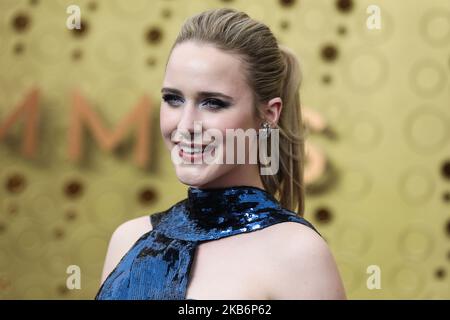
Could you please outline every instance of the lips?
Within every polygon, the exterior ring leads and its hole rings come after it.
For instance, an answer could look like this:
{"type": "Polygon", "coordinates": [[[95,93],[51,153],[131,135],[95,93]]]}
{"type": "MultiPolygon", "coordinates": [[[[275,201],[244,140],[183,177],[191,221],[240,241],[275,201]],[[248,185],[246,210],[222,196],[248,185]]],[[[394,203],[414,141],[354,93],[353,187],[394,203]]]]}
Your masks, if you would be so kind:
{"type": "Polygon", "coordinates": [[[203,153],[204,149],[209,145],[193,144],[195,143],[189,144],[183,143],[179,143],[178,145],[181,150],[185,153],[192,154],[199,153],[203,153]]]}

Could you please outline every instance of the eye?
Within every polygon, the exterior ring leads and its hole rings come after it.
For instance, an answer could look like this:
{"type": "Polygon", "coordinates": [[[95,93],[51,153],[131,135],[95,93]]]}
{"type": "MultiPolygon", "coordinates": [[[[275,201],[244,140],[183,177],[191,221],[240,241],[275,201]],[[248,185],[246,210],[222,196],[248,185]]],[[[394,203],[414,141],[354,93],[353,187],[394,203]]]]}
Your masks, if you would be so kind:
{"type": "Polygon", "coordinates": [[[171,106],[176,107],[180,105],[184,102],[182,98],[178,96],[171,94],[164,94],[162,97],[162,98],[165,102],[171,106]]]}
{"type": "Polygon", "coordinates": [[[213,98],[205,100],[203,105],[210,109],[220,109],[225,108],[229,106],[229,103],[223,101],[219,99],[216,99],[213,98]]]}

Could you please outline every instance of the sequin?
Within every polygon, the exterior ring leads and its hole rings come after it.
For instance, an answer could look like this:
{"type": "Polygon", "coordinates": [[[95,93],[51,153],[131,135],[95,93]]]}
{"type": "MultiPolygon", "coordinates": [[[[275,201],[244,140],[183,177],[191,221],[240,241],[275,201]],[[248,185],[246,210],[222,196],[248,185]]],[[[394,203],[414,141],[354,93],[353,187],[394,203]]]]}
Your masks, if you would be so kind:
{"type": "Polygon", "coordinates": [[[96,300],[115,299],[126,300],[130,299],[173,300],[185,300],[190,270],[194,259],[196,247],[202,242],[254,231],[279,223],[291,221],[303,224],[311,228],[321,235],[310,222],[291,211],[281,207],[280,203],[267,191],[253,186],[234,186],[232,187],[203,189],[199,188],[189,187],[187,198],[175,204],[167,210],[150,215],[153,230],[141,236],[121,260],[101,286],[95,298],[96,300]]]}

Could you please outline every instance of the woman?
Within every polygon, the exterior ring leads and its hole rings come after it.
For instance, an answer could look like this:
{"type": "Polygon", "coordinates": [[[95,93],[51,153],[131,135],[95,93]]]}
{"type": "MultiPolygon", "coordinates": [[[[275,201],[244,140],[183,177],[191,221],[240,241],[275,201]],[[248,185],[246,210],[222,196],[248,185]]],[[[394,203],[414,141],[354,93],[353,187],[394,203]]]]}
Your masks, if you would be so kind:
{"type": "Polygon", "coordinates": [[[186,21],[172,48],[166,67],[160,116],[161,131],[166,145],[171,152],[177,176],[188,188],[188,196],[165,211],[132,220],[120,225],[112,236],[105,263],[101,287],[95,299],[345,299],[345,293],[335,262],[324,240],[312,225],[302,217],[304,205],[303,190],[303,134],[299,98],[300,71],[295,56],[286,49],[280,48],[269,27],[234,9],[218,9],[204,12],[186,21]],[[270,139],[266,151],[279,156],[271,161],[280,163],[271,174],[262,174],[262,162],[247,161],[251,152],[255,150],[255,139],[270,139]],[[217,139],[228,135],[230,129],[253,130],[260,133],[257,137],[249,135],[249,147],[245,147],[246,162],[235,161],[234,153],[241,149],[226,139],[217,139]],[[207,154],[222,161],[203,161],[207,154]],[[205,132],[211,135],[204,139],[205,132]]]}

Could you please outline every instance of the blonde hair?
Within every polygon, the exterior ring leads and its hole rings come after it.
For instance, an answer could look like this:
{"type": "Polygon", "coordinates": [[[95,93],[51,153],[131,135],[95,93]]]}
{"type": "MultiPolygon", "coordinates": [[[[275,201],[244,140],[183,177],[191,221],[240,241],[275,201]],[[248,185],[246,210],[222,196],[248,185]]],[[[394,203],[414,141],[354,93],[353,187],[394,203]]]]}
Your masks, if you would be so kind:
{"type": "Polygon", "coordinates": [[[303,179],[304,157],[304,137],[300,106],[299,90],[301,79],[299,64],[295,54],[286,47],[279,45],[275,37],[266,25],[251,18],[245,13],[229,8],[219,8],[221,9],[208,10],[187,19],[184,23],[172,47],[171,52],[176,45],[189,40],[211,44],[218,48],[231,53],[237,54],[243,61],[248,83],[253,92],[256,113],[262,118],[261,110],[258,105],[266,103],[274,97],[282,97],[283,107],[279,121],[276,127],[279,131],[279,154],[280,166],[276,175],[260,175],[265,189],[279,199],[282,206],[302,216],[304,209],[304,183],[303,179]]]}

